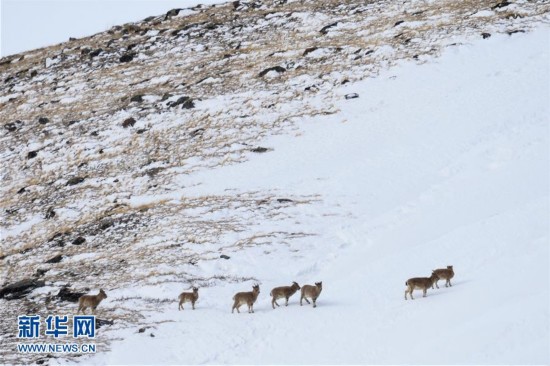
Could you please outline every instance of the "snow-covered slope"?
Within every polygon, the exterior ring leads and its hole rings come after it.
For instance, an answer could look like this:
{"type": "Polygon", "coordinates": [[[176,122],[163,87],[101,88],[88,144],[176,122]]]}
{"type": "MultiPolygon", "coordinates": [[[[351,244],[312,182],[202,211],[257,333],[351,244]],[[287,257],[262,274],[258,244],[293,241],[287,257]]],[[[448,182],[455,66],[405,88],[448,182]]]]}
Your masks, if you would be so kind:
{"type": "Polygon", "coordinates": [[[548,43],[550,4],[546,1],[490,1],[418,0],[405,2],[349,0],[253,0],[177,9],[87,37],[0,59],[0,235],[0,361],[7,363],[355,363],[444,363],[547,362],[548,320],[548,43]],[[16,353],[18,314],[73,314],[79,295],[101,289],[109,296],[98,308],[97,356],[16,353]],[[322,280],[325,286],[317,309],[298,307],[296,294],[288,308],[270,309],[269,289],[296,281],[302,285],[322,280]],[[454,264],[457,274],[453,287],[430,291],[427,299],[403,300],[404,282],[411,276],[427,276],[433,268],[454,264]],[[254,282],[262,286],[255,314],[230,314],[232,294],[250,289],[254,282]],[[194,285],[201,288],[197,311],[177,312],[177,294],[194,285]]]}
{"type": "MultiPolygon", "coordinates": [[[[337,88],[339,113],[300,120],[297,134],[266,138],[259,143],[274,150],[243,163],[191,174],[180,180],[187,196],[221,195],[228,191],[237,195],[260,191],[281,195],[322,197],[307,205],[297,205],[284,213],[294,220],[284,224],[306,235],[285,246],[257,245],[233,253],[230,260],[199,262],[191,271],[206,274],[218,273],[254,279],[238,283],[214,282],[215,286],[201,288],[196,310],[177,311],[176,295],[185,288],[172,282],[112,291],[113,298],[136,295],[152,298],[173,299],[145,315],[154,326],[139,334],[136,329],[108,331],[124,340],[114,342],[109,353],[100,352],[86,363],[134,363],[343,364],[372,363],[383,364],[543,364],[549,361],[549,186],[549,79],[549,28],[542,27],[531,33],[498,36],[447,50],[442,57],[420,66],[406,61],[376,77],[337,88]],[[273,286],[289,285],[293,280],[302,285],[323,280],[323,290],[316,309],[298,304],[299,294],[292,296],[289,307],[271,308],[269,292],[273,286]],[[405,282],[409,277],[428,276],[432,269],[453,264],[456,272],[452,288],[431,289],[425,299],[417,291],[415,300],[404,301],[405,282]],[[230,314],[233,293],[248,290],[255,281],[261,284],[261,293],[253,314],[230,314]],[[358,99],[343,99],[347,93],[359,93],[358,99]]],[[[276,232],[280,221],[256,223],[259,232],[276,232]]],[[[253,223],[258,212],[243,209],[239,214],[253,223]]]]}

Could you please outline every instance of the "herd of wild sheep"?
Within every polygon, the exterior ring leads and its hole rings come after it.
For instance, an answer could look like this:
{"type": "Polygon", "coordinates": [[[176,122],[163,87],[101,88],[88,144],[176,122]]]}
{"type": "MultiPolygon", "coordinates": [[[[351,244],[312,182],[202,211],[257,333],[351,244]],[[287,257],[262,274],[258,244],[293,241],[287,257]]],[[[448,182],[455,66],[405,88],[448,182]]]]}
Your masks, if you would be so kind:
{"type": "MultiPolygon", "coordinates": [[[[318,282],[313,285],[305,285],[301,287],[294,281],[291,286],[284,286],[273,288],[270,294],[272,298],[271,304],[274,309],[279,306],[276,300],[285,298],[285,306],[288,306],[288,301],[291,296],[301,289],[300,305],[302,306],[304,299],[309,305],[311,303],[308,298],[312,300],[314,309],[316,306],[316,301],[322,290],[322,282],[318,282]]],[[[447,266],[447,268],[433,270],[430,277],[422,277],[412,278],[406,281],[405,300],[407,300],[407,293],[414,301],[413,290],[418,289],[423,291],[423,297],[426,297],[427,289],[431,287],[433,290],[434,284],[438,288],[438,280],[446,280],[445,287],[452,286],[451,280],[454,276],[453,266],[447,266]]],[[[235,309],[240,313],[239,309],[241,305],[247,305],[249,313],[254,313],[253,306],[257,299],[260,292],[260,288],[258,284],[254,284],[251,292],[239,292],[233,296],[234,303],[231,312],[233,313],[235,309]]],[[[85,313],[86,308],[91,308],[92,313],[95,313],[95,309],[103,299],[107,298],[107,294],[101,289],[97,295],[84,295],[79,298],[79,305],[77,313],[85,313]]],[[[198,291],[198,287],[193,287],[191,292],[184,292],[179,295],[179,310],[183,310],[183,304],[190,301],[193,311],[195,308],[195,304],[199,297],[198,291]]]]}

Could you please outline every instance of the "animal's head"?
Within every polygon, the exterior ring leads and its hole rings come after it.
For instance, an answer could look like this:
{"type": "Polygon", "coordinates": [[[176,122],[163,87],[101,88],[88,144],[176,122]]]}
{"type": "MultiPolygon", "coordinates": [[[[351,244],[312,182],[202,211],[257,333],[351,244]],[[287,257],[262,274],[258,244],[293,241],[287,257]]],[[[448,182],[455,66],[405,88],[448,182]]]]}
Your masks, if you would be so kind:
{"type": "Polygon", "coordinates": [[[297,282],[293,282],[291,287],[294,289],[299,289],[301,288],[298,284],[297,282]]]}
{"type": "Polygon", "coordinates": [[[193,289],[192,287],[193,293],[198,293],[198,289],[199,290],[197,287],[193,287],[193,289]]]}
{"type": "Polygon", "coordinates": [[[105,293],[103,289],[100,289],[99,295],[101,296],[99,297],[105,298],[103,299],[107,298],[107,294],[105,293]]]}
{"type": "Polygon", "coordinates": [[[447,269],[452,270],[453,270],[453,266],[452,265],[448,265],[447,268],[447,269]]]}
{"type": "Polygon", "coordinates": [[[253,285],[253,292],[258,293],[259,295],[260,291],[260,288],[258,284],[254,284],[256,285],[253,285]]]}
{"type": "Polygon", "coordinates": [[[436,271],[432,271],[431,277],[429,278],[432,278],[434,280],[438,280],[439,278],[439,276],[434,272],[436,271]]]}
{"type": "Polygon", "coordinates": [[[319,290],[322,290],[322,282],[316,282],[315,284],[316,286],[319,290]]]}

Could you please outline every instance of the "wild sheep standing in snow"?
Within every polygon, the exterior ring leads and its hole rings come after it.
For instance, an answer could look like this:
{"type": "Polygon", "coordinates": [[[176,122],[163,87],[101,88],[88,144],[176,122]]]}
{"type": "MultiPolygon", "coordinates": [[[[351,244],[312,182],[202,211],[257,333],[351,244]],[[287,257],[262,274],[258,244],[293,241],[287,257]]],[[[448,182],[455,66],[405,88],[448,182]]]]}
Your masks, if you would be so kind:
{"type": "Polygon", "coordinates": [[[92,314],[95,314],[95,310],[99,304],[103,299],[107,298],[107,294],[101,289],[97,295],[84,295],[79,298],[79,307],[77,313],[78,314],[81,310],[84,315],[86,310],[89,306],[92,310],[92,314]]]}
{"type": "Polygon", "coordinates": [[[293,282],[291,286],[285,286],[273,288],[271,291],[270,296],[272,296],[272,305],[273,309],[275,309],[275,305],[279,306],[276,300],[280,298],[285,298],[286,300],[285,306],[288,306],[288,301],[291,296],[300,289],[300,286],[295,282],[293,282]]]}
{"type": "Polygon", "coordinates": [[[258,286],[257,284],[253,286],[253,292],[240,292],[234,295],[233,299],[234,303],[232,309],[232,314],[236,308],[238,313],[240,313],[239,308],[241,305],[246,304],[248,307],[248,313],[254,313],[253,306],[260,292],[259,284],[258,286]]]}
{"type": "Polygon", "coordinates": [[[179,310],[184,310],[183,305],[186,302],[191,302],[192,306],[192,309],[195,310],[195,303],[198,299],[199,298],[198,289],[197,287],[193,287],[191,292],[182,292],[179,296],[179,310]]]}
{"type": "Polygon", "coordinates": [[[316,301],[320,294],[322,290],[322,282],[318,282],[314,284],[316,285],[315,286],[309,285],[304,285],[301,290],[300,306],[301,305],[302,307],[302,301],[304,298],[309,305],[310,301],[306,298],[311,298],[313,302],[313,306],[315,309],[316,305],[316,301]]]}
{"type": "Polygon", "coordinates": [[[447,266],[447,268],[443,269],[437,269],[433,271],[438,277],[439,278],[435,282],[436,287],[439,288],[438,284],[438,280],[441,279],[447,280],[446,281],[445,287],[452,286],[451,282],[450,280],[454,277],[454,273],[453,266],[447,266]]]}
{"type": "Polygon", "coordinates": [[[435,272],[432,272],[432,275],[430,277],[416,278],[412,278],[405,282],[408,287],[405,292],[405,300],[407,300],[407,293],[409,293],[412,300],[414,300],[413,293],[413,289],[419,289],[423,290],[423,297],[426,297],[427,289],[431,287],[433,290],[433,285],[439,278],[435,272]]]}

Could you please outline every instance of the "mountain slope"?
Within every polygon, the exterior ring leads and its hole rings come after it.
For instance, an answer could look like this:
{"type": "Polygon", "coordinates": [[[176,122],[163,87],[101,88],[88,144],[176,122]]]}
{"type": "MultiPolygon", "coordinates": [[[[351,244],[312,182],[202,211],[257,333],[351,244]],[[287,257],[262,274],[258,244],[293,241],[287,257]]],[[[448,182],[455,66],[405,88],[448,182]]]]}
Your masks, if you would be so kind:
{"type": "MultiPolygon", "coordinates": [[[[338,101],[339,114],[304,120],[302,136],[271,138],[261,143],[275,150],[245,163],[189,176],[188,181],[204,183],[192,191],[196,195],[219,194],[228,189],[238,192],[278,190],[297,195],[314,193],[322,195],[324,202],[298,210],[294,216],[303,221],[300,226],[318,235],[301,240],[296,251],[279,249],[267,254],[257,246],[235,254],[230,260],[216,265],[198,264],[203,273],[219,270],[239,277],[252,273],[260,280],[262,292],[253,314],[230,314],[231,296],[237,291],[248,290],[252,283],[202,288],[197,310],[178,312],[175,301],[149,316],[160,324],[143,334],[130,331],[121,334],[125,340],[114,344],[112,353],[98,354],[93,362],[118,363],[356,364],[360,363],[391,364],[539,364],[548,362],[549,320],[549,165],[548,48],[544,47],[550,33],[547,27],[526,35],[497,37],[448,51],[442,58],[422,66],[407,63],[383,73],[378,78],[338,88],[336,95],[357,92],[360,99],[338,101]],[[269,289],[295,280],[301,285],[323,280],[323,290],[316,309],[298,306],[299,294],[292,297],[288,308],[271,309],[269,289]],[[452,288],[431,289],[425,299],[416,291],[414,301],[403,299],[404,283],[409,277],[429,275],[432,269],[453,263],[456,273],[452,288]]],[[[158,288],[134,289],[145,296],[168,297],[182,288],[172,284],[158,288]]]]}
{"type": "Polygon", "coordinates": [[[446,362],[445,357],[456,362],[544,362],[547,356],[541,346],[548,338],[547,321],[548,287],[546,281],[548,229],[548,64],[547,43],[550,6],[547,2],[414,1],[401,4],[390,1],[276,1],[230,3],[179,9],[90,36],[0,60],[1,178],[0,356],[4,362],[154,362],[267,362],[446,362]],[[90,359],[68,356],[68,360],[14,353],[18,314],[73,314],[79,294],[104,288],[110,297],[100,305],[99,317],[105,321],[96,340],[101,353],[90,359]],[[270,311],[267,295],[271,287],[295,280],[302,284],[323,279],[325,286],[317,309],[292,307],[270,311]],[[457,269],[456,287],[431,292],[427,300],[402,301],[404,280],[451,263],[457,269]],[[233,293],[249,289],[255,281],[263,288],[255,316],[228,314],[233,293]],[[176,312],[176,294],[193,285],[202,288],[198,311],[176,312]],[[422,346],[425,339],[441,348],[427,359],[420,345],[408,353],[395,353],[395,344],[404,347],[412,339],[422,346]],[[22,281],[33,285],[25,291],[6,293],[5,289],[22,281]],[[196,333],[183,354],[174,341],[196,333]],[[164,341],[164,354],[152,353],[145,346],[164,341]],[[424,319],[442,317],[432,329],[424,329],[424,319]],[[315,356],[300,352],[306,346],[323,347],[315,356]],[[457,332],[450,344],[441,334],[450,327],[457,332]],[[538,337],[528,345],[520,336],[528,331],[538,337]],[[539,279],[542,288],[523,285],[539,279]],[[514,314],[513,321],[500,315],[514,314]],[[360,98],[345,99],[355,92],[360,98]]]}

